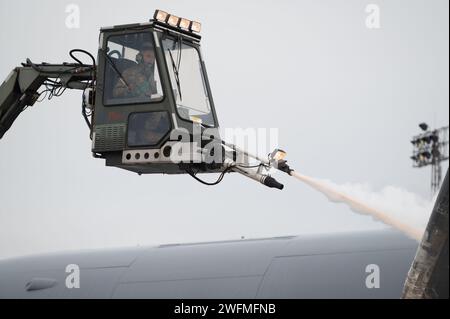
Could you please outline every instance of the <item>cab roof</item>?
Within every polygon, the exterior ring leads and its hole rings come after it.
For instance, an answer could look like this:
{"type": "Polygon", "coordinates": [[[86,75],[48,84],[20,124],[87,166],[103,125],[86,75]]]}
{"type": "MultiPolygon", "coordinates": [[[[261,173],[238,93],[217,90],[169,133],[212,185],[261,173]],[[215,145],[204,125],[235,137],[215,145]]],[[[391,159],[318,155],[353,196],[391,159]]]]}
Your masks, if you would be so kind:
{"type": "Polygon", "coordinates": [[[171,34],[176,35],[181,35],[185,37],[189,37],[196,41],[200,41],[201,37],[200,35],[195,33],[168,25],[152,19],[148,22],[141,23],[127,24],[111,26],[101,27],[100,32],[130,31],[137,31],[141,30],[141,31],[145,30],[149,28],[153,28],[161,31],[165,31],[171,34]]]}

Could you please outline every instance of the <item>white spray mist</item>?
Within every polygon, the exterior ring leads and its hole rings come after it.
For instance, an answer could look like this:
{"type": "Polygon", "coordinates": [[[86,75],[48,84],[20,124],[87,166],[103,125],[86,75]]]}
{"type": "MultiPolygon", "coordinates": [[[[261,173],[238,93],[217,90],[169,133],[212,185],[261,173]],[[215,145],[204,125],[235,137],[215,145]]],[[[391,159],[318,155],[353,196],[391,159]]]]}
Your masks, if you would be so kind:
{"type": "Polygon", "coordinates": [[[325,195],[330,201],[345,203],[355,212],[362,214],[369,215],[387,224],[396,228],[415,240],[420,241],[425,229],[435,201],[427,201],[414,194],[396,187],[390,186],[385,188],[380,192],[373,192],[367,185],[357,184],[348,184],[338,185],[326,180],[320,180],[305,176],[292,171],[292,176],[307,184],[325,195]]]}

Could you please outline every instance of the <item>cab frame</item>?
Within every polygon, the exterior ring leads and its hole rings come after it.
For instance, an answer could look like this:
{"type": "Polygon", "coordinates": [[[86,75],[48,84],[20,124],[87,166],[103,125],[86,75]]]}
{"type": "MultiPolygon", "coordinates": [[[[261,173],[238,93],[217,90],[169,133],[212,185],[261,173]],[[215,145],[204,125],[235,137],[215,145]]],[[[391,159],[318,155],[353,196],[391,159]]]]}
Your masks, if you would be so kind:
{"type": "Polygon", "coordinates": [[[206,139],[202,138],[200,143],[195,143],[195,136],[199,131],[202,136],[205,130],[214,130],[214,140],[221,140],[218,131],[219,125],[206,69],[200,48],[200,35],[169,26],[152,20],[147,23],[107,27],[100,30],[95,100],[92,121],[92,151],[95,157],[105,158],[107,166],[112,166],[129,170],[140,174],[159,173],[176,174],[185,172],[184,165],[191,165],[204,172],[215,172],[223,170],[220,163],[206,163],[201,159],[192,160],[190,156],[186,156],[180,161],[173,161],[168,150],[173,148],[176,143],[180,144],[181,132],[188,135],[188,141],[185,137],[182,142],[190,144],[189,148],[194,153],[198,152],[202,153],[202,148],[211,141],[210,133],[206,139]],[[106,74],[109,62],[107,56],[108,41],[112,36],[129,35],[147,31],[152,42],[155,54],[155,64],[158,70],[160,84],[162,89],[162,99],[137,103],[107,105],[105,97],[106,86],[108,79],[106,74]],[[200,124],[180,116],[170,76],[169,61],[167,61],[162,42],[169,37],[195,48],[198,53],[200,61],[202,79],[204,84],[214,125],[209,125],[200,124]],[[169,130],[155,145],[140,146],[129,145],[128,137],[130,124],[130,117],[135,113],[166,112],[170,125],[169,130]]]}

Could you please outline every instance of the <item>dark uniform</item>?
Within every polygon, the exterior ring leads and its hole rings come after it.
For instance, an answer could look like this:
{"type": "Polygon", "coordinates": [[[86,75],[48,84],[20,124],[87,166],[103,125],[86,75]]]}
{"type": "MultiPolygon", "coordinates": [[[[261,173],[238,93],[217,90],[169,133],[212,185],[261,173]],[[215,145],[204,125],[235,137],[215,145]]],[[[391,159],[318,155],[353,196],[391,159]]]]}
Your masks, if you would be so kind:
{"type": "Polygon", "coordinates": [[[153,94],[157,94],[156,82],[154,78],[154,64],[146,64],[142,62],[131,67],[124,71],[122,75],[126,83],[119,79],[113,91],[113,97],[132,98],[149,98],[153,94]]]}

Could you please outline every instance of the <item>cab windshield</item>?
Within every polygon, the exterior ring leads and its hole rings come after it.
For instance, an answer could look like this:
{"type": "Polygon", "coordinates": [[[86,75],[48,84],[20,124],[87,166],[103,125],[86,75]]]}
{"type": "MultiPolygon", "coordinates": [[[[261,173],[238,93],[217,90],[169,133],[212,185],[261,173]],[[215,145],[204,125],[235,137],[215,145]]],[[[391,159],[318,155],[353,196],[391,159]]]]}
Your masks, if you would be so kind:
{"type": "Polygon", "coordinates": [[[178,114],[182,118],[191,121],[209,126],[214,126],[214,119],[211,110],[210,101],[206,87],[199,53],[196,48],[184,42],[180,39],[174,39],[168,38],[163,40],[163,47],[166,61],[170,76],[172,88],[176,102],[178,114]]]}
{"type": "Polygon", "coordinates": [[[155,54],[152,33],[148,32],[139,32],[130,34],[114,35],[108,38],[106,50],[102,50],[105,60],[105,78],[104,105],[115,105],[153,102],[162,100],[162,91],[157,64],[155,60],[155,54]]]}

